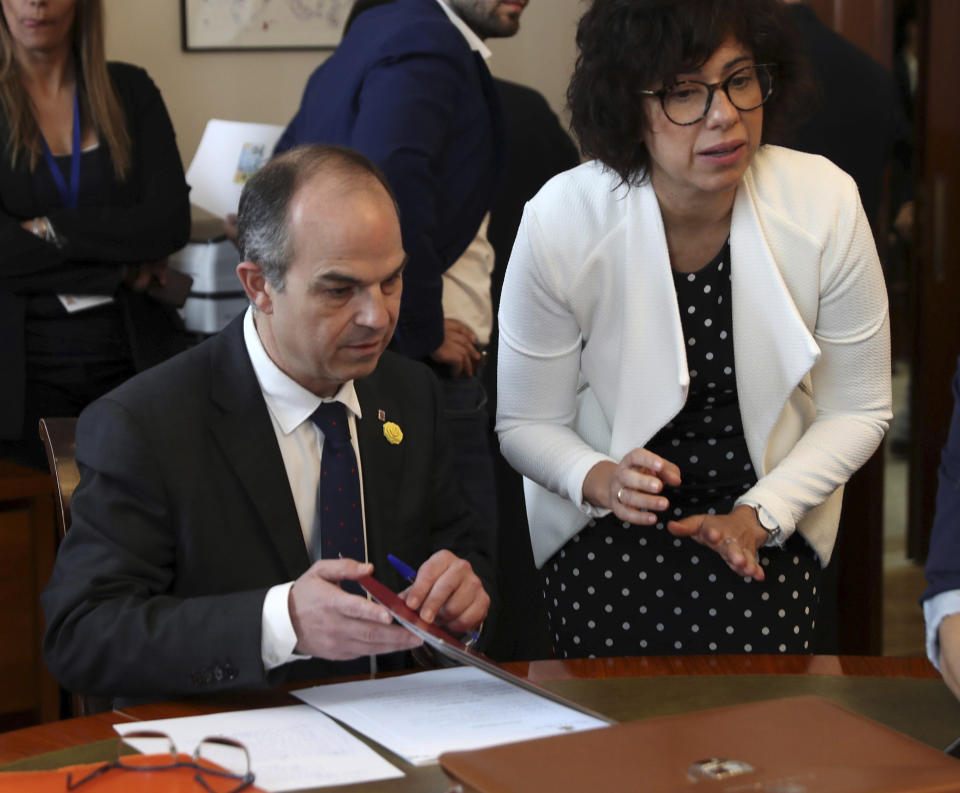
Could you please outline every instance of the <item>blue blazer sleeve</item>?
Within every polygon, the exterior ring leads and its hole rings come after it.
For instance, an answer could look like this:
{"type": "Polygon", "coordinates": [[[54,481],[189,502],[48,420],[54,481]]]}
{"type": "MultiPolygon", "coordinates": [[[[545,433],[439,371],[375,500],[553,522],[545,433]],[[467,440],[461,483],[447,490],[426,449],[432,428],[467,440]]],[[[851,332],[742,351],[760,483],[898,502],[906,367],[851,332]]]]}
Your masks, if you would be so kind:
{"type": "Polygon", "coordinates": [[[437,179],[435,163],[440,160],[447,142],[453,112],[462,101],[463,87],[468,78],[460,62],[444,53],[421,53],[396,62],[383,62],[366,75],[351,144],[380,165],[397,194],[404,244],[408,257],[397,336],[397,342],[405,354],[415,357],[425,356],[441,345],[443,340],[442,275],[449,263],[442,262],[435,242],[441,235],[438,204],[443,198],[437,179]]]}
{"type": "Polygon", "coordinates": [[[397,196],[408,263],[395,343],[400,352],[415,359],[432,353],[443,342],[442,273],[461,255],[475,235],[492,203],[502,164],[502,120],[489,72],[434,0],[399,0],[364,13],[334,54],[311,75],[298,110],[274,151],[281,152],[301,143],[320,142],[344,145],[364,153],[383,170],[397,196]]]}
{"type": "Polygon", "coordinates": [[[946,591],[960,588],[960,360],[958,360],[958,369],[953,379],[954,408],[947,441],[943,451],[938,476],[938,486],[935,516],[926,568],[926,575],[929,586],[921,598],[925,600],[946,591]]]}

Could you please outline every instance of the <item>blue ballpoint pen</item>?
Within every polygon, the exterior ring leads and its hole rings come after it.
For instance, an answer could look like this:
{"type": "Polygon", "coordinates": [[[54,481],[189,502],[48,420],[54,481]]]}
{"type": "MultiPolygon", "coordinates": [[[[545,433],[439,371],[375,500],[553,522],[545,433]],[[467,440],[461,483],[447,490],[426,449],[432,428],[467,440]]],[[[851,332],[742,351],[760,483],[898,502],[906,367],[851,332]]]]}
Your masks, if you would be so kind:
{"type": "Polygon", "coordinates": [[[388,554],[387,557],[392,566],[410,583],[414,583],[416,576],[416,571],[404,562],[392,554],[388,554]]]}
{"type": "MultiPolygon", "coordinates": [[[[388,554],[387,557],[392,566],[409,582],[414,584],[416,577],[416,571],[407,564],[392,554],[388,554]]],[[[470,631],[469,634],[469,639],[465,644],[469,647],[475,644],[479,639],[479,633],[470,631]]]]}

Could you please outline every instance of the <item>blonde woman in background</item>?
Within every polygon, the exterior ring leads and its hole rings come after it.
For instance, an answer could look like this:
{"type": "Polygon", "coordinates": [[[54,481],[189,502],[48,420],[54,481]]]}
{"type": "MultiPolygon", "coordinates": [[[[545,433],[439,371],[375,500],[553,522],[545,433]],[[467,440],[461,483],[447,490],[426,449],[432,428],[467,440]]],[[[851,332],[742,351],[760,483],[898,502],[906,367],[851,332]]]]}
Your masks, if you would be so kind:
{"type": "Polygon", "coordinates": [[[0,0],[0,339],[0,457],[45,469],[36,423],[40,416],[75,416],[86,404],[135,373],[183,348],[186,338],[174,309],[160,298],[166,281],[165,257],[186,244],[190,223],[188,193],[170,119],[157,88],[140,67],[105,61],[102,0],[0,0]]]}

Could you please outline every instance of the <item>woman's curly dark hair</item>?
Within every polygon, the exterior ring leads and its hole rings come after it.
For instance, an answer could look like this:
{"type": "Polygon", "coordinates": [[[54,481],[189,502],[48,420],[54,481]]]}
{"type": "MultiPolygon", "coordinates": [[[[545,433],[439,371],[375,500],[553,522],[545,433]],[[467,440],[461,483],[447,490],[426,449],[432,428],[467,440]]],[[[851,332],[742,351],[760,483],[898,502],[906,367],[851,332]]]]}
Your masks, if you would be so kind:
{"type": "Polygon", "coordinates": [[[730,36],[752,53],[756,63],[776,63],[773,94],[764,106],[763,142],[773,142],[808,98],[812,89],[800,51],[794,25],[781,0],[595,0],[580,21],[576,37],[579,53],[567,95],[572,118],[571,125],[586,156],[598,160],[619,175],[624,183],[635,186],[645,179],[650,167],[649,155],[642,141],[646,123],[640,91],[668,84],[679,73],[697,71],[730,36]]]}

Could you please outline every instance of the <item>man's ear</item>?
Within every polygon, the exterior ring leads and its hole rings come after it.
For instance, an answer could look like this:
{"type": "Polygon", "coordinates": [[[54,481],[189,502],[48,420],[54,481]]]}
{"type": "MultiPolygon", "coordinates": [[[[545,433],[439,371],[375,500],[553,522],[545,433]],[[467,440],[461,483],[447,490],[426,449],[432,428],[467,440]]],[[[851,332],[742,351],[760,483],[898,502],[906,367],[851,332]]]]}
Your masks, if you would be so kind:
{"type": "Polygon", "coordinates": [[[256,307],[260,311],[264,313],[272,313],[272,289],[268,291],[268,284],[261,266],[257,263],[242,261],[237,266],[236,271],[239,279],[249,299],[256,307]]]}

